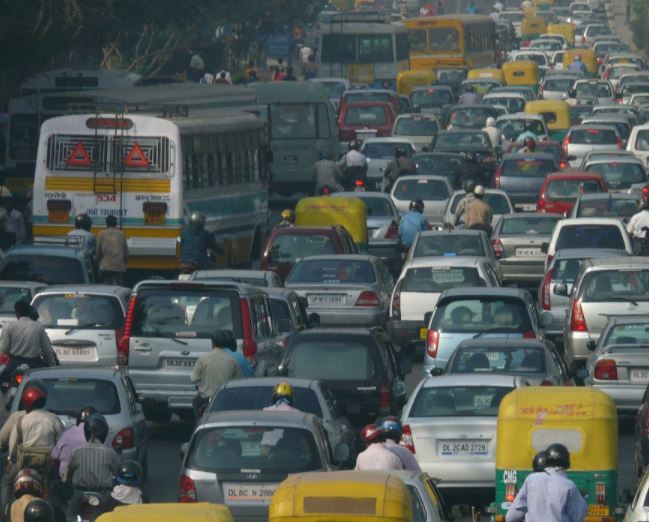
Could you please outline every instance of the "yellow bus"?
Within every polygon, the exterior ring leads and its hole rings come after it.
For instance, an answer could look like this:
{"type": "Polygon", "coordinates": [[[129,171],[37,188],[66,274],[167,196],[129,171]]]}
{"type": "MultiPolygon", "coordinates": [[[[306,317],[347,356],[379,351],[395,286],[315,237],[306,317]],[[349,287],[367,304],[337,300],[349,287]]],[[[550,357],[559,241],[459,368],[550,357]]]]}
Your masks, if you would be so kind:
{"type": "Polygon", "coordinates": [[[426,17],[406,19],[404,23],[408,31],[410,43],[410,56],[411,70],[429,70],[439,68],[466,68],[471,69],[492,66],[495,61],[495,24],[492,18],[488,16],[470,15],[443,15],[445,16],[426,17]]]}

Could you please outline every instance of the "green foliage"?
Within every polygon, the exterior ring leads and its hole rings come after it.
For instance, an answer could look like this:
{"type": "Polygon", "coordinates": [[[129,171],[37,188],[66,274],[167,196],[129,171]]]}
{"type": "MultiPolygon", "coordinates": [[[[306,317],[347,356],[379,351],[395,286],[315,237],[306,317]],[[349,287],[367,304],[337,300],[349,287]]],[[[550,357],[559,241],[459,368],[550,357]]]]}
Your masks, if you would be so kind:
{"type": "Polygon", "coordinates": [[[632,0],[631,9],[631,24],[634,42],[637,47],[649,53],[649,2],[646,0],[632,0]]]}

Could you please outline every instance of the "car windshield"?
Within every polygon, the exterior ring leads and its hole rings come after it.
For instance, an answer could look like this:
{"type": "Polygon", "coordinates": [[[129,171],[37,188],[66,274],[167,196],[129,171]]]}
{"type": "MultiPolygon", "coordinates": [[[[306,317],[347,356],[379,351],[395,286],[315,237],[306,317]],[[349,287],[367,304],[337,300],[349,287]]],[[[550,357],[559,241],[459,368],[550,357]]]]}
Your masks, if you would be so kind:
{"type": "MultiPolygon", "coordinates": [[[[513,391],[513,387],[479,386],[437,386],[435,387],[422,387],[417,396],[409,413],[409,417],[497,417],[499,405],[504,396],[513,391]]],[[[487,449],[476,448],[477,454],[487,454],[487,449]]],[[[447,452],[452,453],[452,448],[448,448],[447,452]]]]}
{"type": "Polygon", "coordinates": [[[500,175],[507,177],[534,177],[545,178],[550,173],[554,171],[558,168],[552,159],[532,158],[509,158],[505,157],[502,162],[500,175]]]}
{"type": "Polygon", "coordinates": [[[589,145],[617,145],[617,134],[615,130],[611,129],[605,129],[589,128],[587,129],[576,129],[571,131],[569,135],[570,137],[569,144],[589,145]]]}
{"type": "Polygon", "coordinates": [[[602,346],[617,344],[634,345],[644,345],[643,347],[649,346],[649,324],[645,322],[638,322],[640,323],[618,324],[609,329],[602,346]]]}
{"type": "Polygon", "coordinates": [[[170,288],[142,288],[138,293],[132,323],[132,335],[147,337],[208,338],[217,330],[230,330],[236,339],[242,337],[241,317],[238,292],[211,288],[194,288],[184,287],[170,288]]]}
{"type": "Polygon", "coordinates": [[[428,155],[421,155],[413,158],[417,166],[417,170],[418,174],[439,175],[459,174],[463,167],[464,161],[462,157],[458,156],[428,155]]]}
{"type": "Polygon", "coordinates": [[[580,97],[591,96],[602,98],[603,97],[612,97],[613,95],[610,86],[608,82],[578,82],[575,87],[576,97],[580,97]]]}
{"type": "Polygon", "coordinates": [[[632,216],[637,212],[638,204],[635,198],[616,198],[613,194],[608,197],[595,199],[581,200],[576,211],[576,217],[609,217],[628,218],[632,216]]]}
{"type": "Polygon", "coordinates": [[[432,321],[432,329],[444,333],[519,334],[530,333],[534,334],[529,313],[523,301],[515,298],[495,297],[488,297],[476,298],[469,297],[465,298],[449,299],[437,304],[432,321]]]}
{"type": "MultiPolygon", "coordinates": [[[[68,415],[75,418],[81,409],[89,405],[95,407],[100,414],[107,415],[115,415],[121,413],[121,406],[118,391],[114,383],[105,379],[71,378],[56,378],[30,379],[29,384],[38,384],[48,393],[44,409],[57,415],[68,415]]],[[[22,400],[19,409],[23,409],[22,400]]]]}
{"type": "Polygon", "coordinates": [[[488,108],[483,109],[474,107],[473,108],[463,109],[455,109],[450,115],[450,123],[456,127],[465,127],[478,128],[482,129],[486,124],[486,119],[489,117],[497,117],[496,111],[488,108]]]}
{"type": "Polygon", "coordinates": [[[292,284],[303,283],[328,285],[351,284],[373,284],[376,280],[376,276],[372,264],[368,261],[349,260],[344,258],[340,259],[333,258],[331,259],[303,260],[295,264],[288,277],[286,282],[292,284]]]}
{"type": "Polygon", "coordinates": [[[585,274],[581,285],[580,296],[583,302],[616,301],[627,301],[631,303],[638,301],[649,301],[649,270],[633,269],[625,269],[616,270],[599,270],[585,274]]]}
{"type": "Polygon", "coordinates": [[[343,380],[366,381],[371,379],[376,371],[371,349],[368,344],[350,339],[340,340],[333,340],[299,339],[294,342],[286,364],[289,377],[328,380],[343,380]]]}
{"type": "Polygon", "coordinates": [[[123,326],[124,320],[123,311],[117,298],[108,296],[94,295],[73,292],[64,294],[45,294],[37,295],[33,303],[39,315],[39,321],[47,328],[54,328],[69,329],[74,328],[91,329],[109,329],[114,330],[123,326]]]}
{"type": "Polygon", "coordinates": [[[555,249],[556,251],[567,248],[604,248],[626,250],[625,244],[620,227],[613,225],[592,225],[572,225],[562,227],[557,238],[555,249]]]}
{"type": "Polygon", "coordinates": [[[453,355],[453,361],[449,373],[488,373],[509,374],[546,373],[546,364],[544,351],[541,347],[519,346],[497,346],[477,347],[458,347],[453,355]]]}
{"type": "Polygon", "coordinates": [[[490,105],[499,105],[505,107],[508,113],[522,112],[525,105],[525,99],[516,97],[501,96],[497,96],[491,97],[483,99],[482,103],[490,105]]]}
{"type": "Polygon", "coordinates": [[[299,258],[316,255],[335,254],[335,248],[330,236],[319,234],[281,234],[275,237],[271,246],[269,256],[272,261],[280,263],[292,262],[299,258]]]}
{"type": "Polygon", "coordinates": [[[251,422],[249,426],[208,427],[198,430],[193,438],[185,466],[190,469],[214,473],[232,473],[240,474],[242,470],[252,470],[256,473],[286,474],[318,470],[323,466],[312,433],[306,429],[269,427],[251,422]]]}
{"type": "Polygon", "coordinates": [[[366,142],[362,148],[361,151],[365,156],[371,159],[387,159],[391,160],[395,159],[397,147],[405,150],[409,156],[411,153],[411,147],[408,142],[366,142]]]}
{"type": "Polygon", "coordinates": [[[574,80],[571,78],[547,78],[544,84],[544,91],[550,91],[567,92],[570,88],[574,80]]]}
{"type": "Polygon", "coordinates": [[[488,137],[483,131],[478,131],[476,132],[442,132],[437,135],[437,139],[435,145],[436,148],[456,148],[465,145],[475,147],[492,148],[488,137]]]}
{"type": "MultiPolygon", "coordinates": [[[[514,211],[508,201],[506,196],[500,193],[493,193],[487,192],[485,195],[484,200],[491,208],[494,215],[506,214],[514,211]]],[[[451,213],[455,213],[458,204],[463,199],[464,195],[460,194],[453,199],[451,206],[451,213]]]]}
{"type": "Polygon", "coordinates": [[[575,201],[580,193],[591,193],[602,192],[600,184],[593,180],[582,180],[576,178],[572,179],[552,180],[547,186],[545,191],[546,197],[552,201],[575,201]]]}
{"type": "Polygon", "coordinates": [[[428,89],[424,90],[416,90],[411,93],[411,101],[413,105],[423,107],[440,107],[446,104],[452,104],[453,100],[452,93],[445,89],[428,89]]]}
{"type": "Polygon", "coordinates": [[[587,167],[586,171],[601,174],[610,188],[629,188],[632,184],[647,183],[647,174],[643,166],[638,163],[630,163],[613,161],[605,163],[596,163],[587,167]]]}
{"type": "Polygon", "coordinates": [[[78,258],[69,257],[32,254],[18,254],[7,256],[0,271],[0,280],[23,281],[33,281],[45,283],[49,285],[58,284],[82,284],[86,283],[83,264],[78,258]]]}
{"type": "MultiPolygon", "coordinates": [[[[273,404],[272,400],[274,385],[262,386],[253,385],[245,387],[235,387],[222,389],[218,391],[210,405],[210,412],[238,410],[260,410],[273,404]]],[[[301,386],[293,385],[293,407],[302,412],[310,413],[322,418],[323,414],[318,398],[314,390],[301,386]]]]}
{"type": "Polygon", "coordinates": [[[4,287],[0,285],[0,314],[14,314],[14,306],[17,301],[22,300],[27,302],[31,302],[32,296],[32,292],[31,288],[27,287],[12,286],[4,287]]]}
{"type": "Polygon", "coordinates": [[[403,280],[402,292],[431,293],[440,293],[447,289],[459,287],[482,287],[487,285],[481,277],[477,269],[468,267],[436,267],[427,267],[409,268],[403,280]]]}
{"type": "Polygon", "coordinates": [[[424,201],[445,201],[450,197],[450,193],[447,182],[440,180],[422,178],[420,179],[402,179],[398,180],[393,190],[393,195],[397,200],[404,201],[411,201],[416,199],[420,199],[424,201]]]}
{"type": "Polygon", "coordinates": [[[442,256],[454,256],[458,255],[479,256],[484,256],[485,254],[483,243],[479,235],[443,234],[438,235],[421,236],[417,239],[415,248],[413,252],[413,257],[442,256]]]}
{"type": "Polygon", "coordinates": [[[394,135],[419,136],[431,137],[438,132],[438,126],[435,120],[427,118],[400,118],[394,128],[394,135]]]}
{"type": "Polygon", "coordinates": [[[561,216],[550,216],[528,217],[523,216],[519,217],[513,217],[504,219],[499,234],[501,236],[526,235],[551,235],[557,222],[558,222],[561,216]]]}
{"type": "Polygon", "coordinates": [[[519,135],[528,130],[537,135],[537,136],[544,135],[546,131],[541,120],[531,119],[506,119],[497,121],[497,126],[507,140],[512,141],[516,141],[519,135]]]}
{"type": "Polygon", "coordinates": [[[384,125],[387,121],[387,116],[385,108],[380,106],[366,106],[364,107],[349,107],[346,111],[344,119],[344,123],[347,125],[384,125]]]}

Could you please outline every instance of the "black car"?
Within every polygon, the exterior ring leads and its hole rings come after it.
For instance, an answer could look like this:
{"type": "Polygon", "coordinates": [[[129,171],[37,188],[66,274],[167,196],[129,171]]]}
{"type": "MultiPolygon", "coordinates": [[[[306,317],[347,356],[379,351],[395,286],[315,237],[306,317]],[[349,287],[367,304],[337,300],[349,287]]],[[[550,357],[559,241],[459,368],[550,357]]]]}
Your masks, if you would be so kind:
{"type": "Polygon", "coordinates": [[[462,186],[462,180],[465,176],[465,156],[459,153],[441,152],[426,152],[413,155],[412,159],[415,163],[417,167],[417,173],[424,175],[440,175],[446,177],[449,181],[454,189],[460,189],[462,186]]]}
{"type": "Polygon", "coordinates": [[[472,179],[481,184],[490,186],[496,167],[500,150],[494,151],[488,136],[485,132],[479,129],[457,129],[438,132],[433,152],[463,153],[465,158],[462,174],[462,180],[472,179]]]}
{"type": "Polygon", "coordinates": [[[339,328],[334,331],[327,329],[315,329],[301,332],[293,337],[278,368],[279,375],[297,378],[318,379],[333,395],[342,414],[346,416],[354,427],[360,427],[376,421],[378,417],[398,414],[406,401],[406,391],[404,379],[394,348],[383,328],[339,328]]]}

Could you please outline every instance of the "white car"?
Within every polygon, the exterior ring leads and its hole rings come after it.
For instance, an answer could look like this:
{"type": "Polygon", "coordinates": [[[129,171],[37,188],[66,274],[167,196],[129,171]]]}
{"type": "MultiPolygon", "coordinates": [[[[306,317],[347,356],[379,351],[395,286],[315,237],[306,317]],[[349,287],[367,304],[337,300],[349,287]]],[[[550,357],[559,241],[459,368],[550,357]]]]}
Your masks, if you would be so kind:
{"type": "Polygon", "coordinates": [[[636,157],[640,158],[649,170],[649,124],[642,125],[633,127],[630,135],[627,141],[626,150],[632,152],[636,157]]]}
{"type": "Polygon", "coordinates": [[[415,200],[422,200],[424,204],[424,215],[428,220],[431,225],[442,225],[444,212],[450,196],[453,192],[453,188],[447,178],[443,176],[425,175],[407,175],[398,177],[392,188],[390,195],[401,216],[408,212],[410,203],[415,200]]]}
{"type": "Polygon", "coordinates": [[[435,116],[428,114],[404,114],[398,116],[393,127],[393,137],[405,139],[409,140],[414,146],[417,152],[421,151],[423,147],[427,147],[432,148],[432,143],[439,130],[442,126],[440,122],[435,116]]]}
{"type": "Polygon", "coordinates": [[[391,161],[395,160],[397,147],[403,147],[407,152],[409,157],[415,153],[415,148],[412,142],[408,139],[402,138],[387,137],[385,138],[368,138],[364,140],[360,150],[367,158],[368,162],[367,181],[366,190],[375,190],[383,192],[387,183],[385,176],[385,170],[391,161]]]}
{"type": "Polygon", "coordinates": [[[489,93],[484,95],[481,103],[488,105],[495,105],[504,107],[508,114],[523,112],[525,107],[526,99],[522,94],[498,92],[500,93],[489,93]]]}

